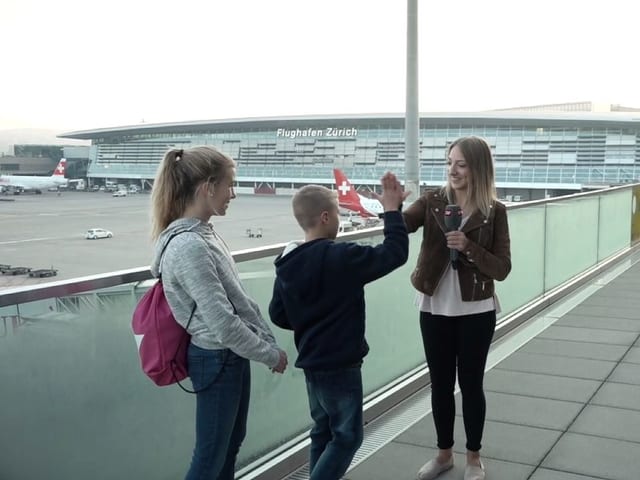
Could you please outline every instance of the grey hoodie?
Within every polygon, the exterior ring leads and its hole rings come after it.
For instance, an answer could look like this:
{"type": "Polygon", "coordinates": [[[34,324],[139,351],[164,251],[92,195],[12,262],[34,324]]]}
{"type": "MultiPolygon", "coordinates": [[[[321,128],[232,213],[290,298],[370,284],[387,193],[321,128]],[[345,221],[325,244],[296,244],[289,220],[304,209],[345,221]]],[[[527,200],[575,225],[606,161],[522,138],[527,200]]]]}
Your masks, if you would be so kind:
{"type": "Polygon", "coordinates": [[[162,232],[155,245],[155,252],[151,267],[152,274],[157,278],[161,274],[166,299],[178,323],[185,328],[195,302],[196,308],[188,329],[193,344],[204,349],[217,349],[228,348],[241,357],[261,362],[272,368],[279,362],[279,349],[269,325],[264,320],[257,305],[244,291],[236,266],[226,245],[213,229],[212,225],[193,218],[182,218],[173,222],[162,232]],[[183,232],[171,239],[161,259],[160,255],[168,240],[175,232],[183,232]]]}

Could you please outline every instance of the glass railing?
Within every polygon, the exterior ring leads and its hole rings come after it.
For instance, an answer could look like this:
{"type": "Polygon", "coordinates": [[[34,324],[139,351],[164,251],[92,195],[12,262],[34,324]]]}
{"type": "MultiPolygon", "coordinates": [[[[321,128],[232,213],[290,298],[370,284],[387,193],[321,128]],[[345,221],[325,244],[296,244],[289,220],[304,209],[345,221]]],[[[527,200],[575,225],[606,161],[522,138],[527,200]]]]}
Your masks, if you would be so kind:
{"type": "MultiPolygon", "coordinates": [[[[158,388],[142,374],[129,321],[136,301],[151,284],[149,271],[139,269],[33,287],[0,291],[0,478],[19,480],[42,478],[53,480],[88,478],[97,479],[134,478],[181,479],[189,463],[194,437],[194,398],[174,386],[158,388]]],[[[500,320],[611,256],[630,249],[632,216],[637,214],[638,196],[630,186],[602,191],[521,204],[509,209],[513,270],[507,280],[497,285],[501,306],[500,320]]],[[[367,338],[372,349],[363,366],[365,393],[369,397],[424,364],[414,292],[408,278],[415,263],[421,240],[420,233],[412,235],[410,259],[404,267],[366,287],[367,311],[367,338]]],[[[292,366],[284,375],[272,375],[265,366],[253,364],[252,396],[247,437],[241,450],[239,466],[243,467],[303,433],[310,427],[303,373],[292,366]]],[[[266,314],[274,277],[273,259],[282,246],[235,253],[244,285],[266,314]]],[[[382,239],[380,228],[349,234],[341,238],[375,244],[382,239]]],[[[287,349],[292,365],[296,355],[291,333],[274,328],[279,344],[287,349]]]]}

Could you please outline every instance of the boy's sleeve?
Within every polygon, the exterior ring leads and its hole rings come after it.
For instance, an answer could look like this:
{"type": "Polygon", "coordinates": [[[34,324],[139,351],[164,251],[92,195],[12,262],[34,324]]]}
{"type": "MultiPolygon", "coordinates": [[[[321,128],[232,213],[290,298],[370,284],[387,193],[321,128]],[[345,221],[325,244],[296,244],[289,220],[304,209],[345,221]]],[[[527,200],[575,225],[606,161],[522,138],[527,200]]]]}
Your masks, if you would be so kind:
{"type": "Polygon", "coordinates": [[[348,271],[354,275],[364,284],[371,282],[389,273],[404,264],[408,258],[408,234],[402,215],[399,211],[392,211],[384,213],[384,239],[382,243],[374,247],[354,243],[338,244],[344,246],[343,257],[348,271]]]}
{"type": "Polygon", "coordinates": [[[284,329],[293,330],[293,328],[289,322],[286,313],[282,299],[280,283],[277,277],[274,283],[273,295],[269,305],[269,314],[272,322],[276,325],[284,329]]]}

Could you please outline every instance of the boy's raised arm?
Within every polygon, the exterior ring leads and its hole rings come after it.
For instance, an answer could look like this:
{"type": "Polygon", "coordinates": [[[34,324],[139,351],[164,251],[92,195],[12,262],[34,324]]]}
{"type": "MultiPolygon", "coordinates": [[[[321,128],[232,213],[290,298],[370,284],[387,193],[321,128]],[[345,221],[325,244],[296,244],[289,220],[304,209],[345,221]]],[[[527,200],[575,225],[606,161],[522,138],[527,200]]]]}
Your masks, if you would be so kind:
{"type": "Polygon", "coordinates": [[[344,245],[348,251],[346,256],[354,274],[358,276],[363,283],[369,283],[387,274],[404,264],[408,258],[408,236],[405,224],[399,209],[409,193],[403,191],[399,181],[393,173],[388,172],[381,178],[382,190],[382,195],[374,194],[384,207],[385,214],[384,239],[382,243],[374,247],[355,244],[356,243],[344,245]]]}
{"type": "Polygon", "coordinates": [[[374,192],[374,197],[378,199],[384,208],[384,212],[394,211],[398,210],[406,198],[409,196],[410,192],[404,192],[401,185],[396,176],[396,175],[390,172],[386,172],[384,176],[381,178],[382,192],[382,196],[374,192]]]}

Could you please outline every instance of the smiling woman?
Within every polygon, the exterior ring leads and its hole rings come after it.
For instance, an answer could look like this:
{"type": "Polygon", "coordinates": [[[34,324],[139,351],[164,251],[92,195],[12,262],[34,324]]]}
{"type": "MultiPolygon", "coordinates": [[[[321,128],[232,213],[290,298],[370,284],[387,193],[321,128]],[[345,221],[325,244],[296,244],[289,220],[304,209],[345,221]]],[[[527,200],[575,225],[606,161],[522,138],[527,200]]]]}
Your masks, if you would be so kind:
{"type": "Polygon", "coordinates": [[[484,480],[485,474],[480,453],[486,410],[483,382],[484,369],[500,306],[495,291],[494,283],[505,279],[511,270],[510,239],[505,205],[496,200],[493,160],[490,147],[484,139],[472,136],[456,139],[447,150],[448,180],[444,188],[427,192],[403,212],[409,233],[424,227],[424,233],[419,260],[411,277],[412,285],[419,291],[420,324],[423,345],[431,376],[433,417],[439,451],[437,457],[426,463],[418,472],[418,480],[432,480],[453,467],[454,426],[455,414],[454,389],[457,377],[462,393],[467,455],[465,479],[484,480]],[[455,208],[463,214],[458,226],[449,224],[444,216],[455,208]]]}

